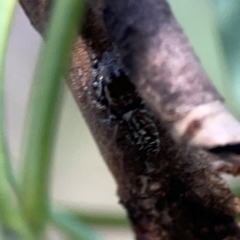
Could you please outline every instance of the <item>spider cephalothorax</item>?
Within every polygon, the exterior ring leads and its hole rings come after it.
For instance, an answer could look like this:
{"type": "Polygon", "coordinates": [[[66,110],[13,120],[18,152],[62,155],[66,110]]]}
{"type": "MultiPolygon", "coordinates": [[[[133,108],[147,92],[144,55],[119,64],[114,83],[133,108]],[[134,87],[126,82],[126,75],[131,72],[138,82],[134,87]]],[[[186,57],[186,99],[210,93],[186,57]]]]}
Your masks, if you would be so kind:
{"type": "Polygon", "coordinates": [[[92,53],[92,67],[91,65],[92,83],[91,95],[93,98],[93,102],[97,107],[106,111],[107,115],[106,119],[101,120],[107,123],[114,122],[116,123],[116,133],[118,130],[118,125],[121,124],[127,126],[129,130],[127,135],[125,136],[132,144],[137,146],[139,151],[142,154],[158,153],[160,148],[160,142],[159,133],[152,114],[149,109],[147,109],[144,102],[140,97],[133,84],[129,80],[127,75],[122,66],[118,56],[114,50],[103,52],[101,59],[98,59],[96,55],[92,53]]]}

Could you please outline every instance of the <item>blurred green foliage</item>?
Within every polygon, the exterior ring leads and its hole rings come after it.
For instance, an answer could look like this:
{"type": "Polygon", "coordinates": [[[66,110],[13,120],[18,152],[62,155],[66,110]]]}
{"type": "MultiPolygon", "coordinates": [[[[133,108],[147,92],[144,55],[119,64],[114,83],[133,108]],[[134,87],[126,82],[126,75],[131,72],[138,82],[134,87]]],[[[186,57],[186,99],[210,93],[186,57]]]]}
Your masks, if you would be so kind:
{"type": "Polygon", "coordinates": [[[0,1],[0,27],[1,31],[0,44],[0,220],[2,228],[3,237],[13,239],[16,235],[26,240],[31,239],[32,235],[21,212],[19,208],[15,203],[11,193],[11,188],[10,184],[13,180],[9,178],[11,172],[9,155],[7,151],[4,129],[4,81],[5,59],[6,55],[8,38],[10,27],[11,22],[16,2],[15,0],[11,0],[7,1],[0,1]]]}
{"type": "Polygon", "coordinates": [[[66,75],[69,64],[70,54],[79,26],[79,19],[82,18],[84,12],[83,1],[76,0],[72,1],[56,1],[51,16],[46,34],[46,39],[43,44],[38,61],[30,97],[28,110],[26,119],[21,158],[21,163],[23,164],[21,188],[21,194],[20,199],[22,210],[29,224],[36,235],[41,234],[43,231],[49,211],[49,184],[51,169],[52,156],[56,130],[58,123],[58,115],[63,84],[63,80],[66,75]]]}
{"type": "Polygon", "coordinates": [[[231,87],[233,95],[228,97],[235,102],[235,107],[234,112],[236,112],[236,116],[240,119],[240,31],[238,30],[240,22],[240,2],[237,0],[212,0],[213,7],[215,11],[216,17],[216,24],[219,30],[219,33],[223,47],[224,53],[230,73],[230,77],[228,83],[231,87]]]}
{"type": "Polygon", "coordinates": [[[24,135],[21,162],[23,163],[22,180],[19,184],[12,177],[9,155],[6,150],[4,134],[3,83],[4,78],[5,58],[10,25],[14,10],[17,2],[13,0],[0,1],[0,29],[3,31],[0,39],[0,69],[1,91],[0,118],[1,122],[0,131],[0,216],[2,231],[2,237],[5,239],[21,239],[25,240],[38,239],[46,239],[46,224],[50,222],[65,233],[70,239],[99,240],[100,238],[93,230],[86,226],[80,221],[69,214],[60,212],[53,212],[51,209],[51,200],[49,197],[49,183],[51,171],[51,162],[56,130],[58,121],[58,112],[63,84],[63,80],[67,73],[70,57],[70,53],[76,36],[79,29],[79,22],[83,19],[84,13],[84,1],[75,0],[69,1],[56,1],[53,8],[46,36],[46,40],[43,44],[36,69],[29,104],[24,135]],[[11,193],[14,192],[16,201],[11,193]]]}
{"type": "Polygon", "coordinates": [[[193,46],[205,69],[219,92],[224,98],[227,106],[232,113],[240,120],[240,82],[239,78],[240,71],[238,67],[240,54],[239,48],[240,44],[240,32],[237,30],[240,23],[239,11],[238,11],[240,3],[238,0],[203,0],[199,1],[195,0],[169,0],[169,1],[176,16],[193,46]]]}

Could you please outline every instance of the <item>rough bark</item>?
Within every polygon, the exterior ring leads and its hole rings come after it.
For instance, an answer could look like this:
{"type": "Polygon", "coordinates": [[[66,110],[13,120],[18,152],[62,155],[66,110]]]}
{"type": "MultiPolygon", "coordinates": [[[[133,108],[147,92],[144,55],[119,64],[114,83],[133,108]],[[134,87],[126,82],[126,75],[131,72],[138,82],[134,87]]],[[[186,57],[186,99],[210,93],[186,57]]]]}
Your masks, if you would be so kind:
{"type": "MultiPolygon", "coordinates": [[[[122,64],[122,56],[111,40],[103,22],[102,8],[103,1],[93,1],[94,7],[88,6],[86,19],[83,30],[79,35],[74,48],[68,83],[78,105],[84,116],[104,158],[117,183],[120,202],[126,209],[136,235],[137,240],[185,240],[240,239],[240,230],[234,219],[240,212],[240,201],[231,192],[220,174],[221,171],[233,173],[237,170],[231,163],[224,162],[216,156],[194,147],[189,147],[172,139],[171,133],[167,125],[162,123],[160,119],[154,116],[152,112],[146,105],[122,64]]],[[[44,32],[49,5],[47,0],[19,0],[33,25],[42,35],[44,32]]],[[[188,57],[192,58],[192,49],[188,57]]],[[[206,76],[201,68],[200,73],[206,76]]],[[[183,33],[177,31],[175,35],[183,33]]]]}
{"type": "Polygon", "coordinates": [[[182,30],[173,15],[169,6],[165,0],[106,0],[103,8],[104,14],[104,21],[108,30],[108,34],[113,39],[121,54],[122,61],[131,81],[135,84],[141,95],[154,112],[163,122],[167,124],[175,140],[187,142],[189,144],[200,147],[210,148],[222,147],[226,153],[226,150],[237,154],[235,149],[239,149],[238,154],[240,154],[240,125],[226,109],[221,98],[218,94],[202,67],[199,61],[182,30]],[[231,145],[231,149],[227,149],[223,147],[231,145]]]}

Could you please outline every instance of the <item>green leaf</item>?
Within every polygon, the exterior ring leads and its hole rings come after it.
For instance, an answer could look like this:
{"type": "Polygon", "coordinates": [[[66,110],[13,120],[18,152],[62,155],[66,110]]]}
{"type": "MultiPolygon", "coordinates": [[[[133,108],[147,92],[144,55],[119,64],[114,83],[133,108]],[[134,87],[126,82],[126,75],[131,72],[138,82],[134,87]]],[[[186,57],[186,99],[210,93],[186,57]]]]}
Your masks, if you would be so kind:
{"type": "Polygon", "coordinates": [[[8,178],[12,175],[12,171],[9,158],[9,155],[7,151],[4,133],[4,77],[5,61],[9,32],[14,11],[17,1],[15,0],[8,0],[6,1],[0,1],[0,27],[1,31],[0,40],[0,218],[2,229],[3,234],[5,239],[9,239],[15,236],[19,238],[28,240],[32,239],[28,228],[22,216],[19,208],[14,204],[12,196],[10,190],[10,186],[12,179],[8,178]]]}
{"type": "Polygon", "coordinates": [[[50,219],[51,223],[65,234],[69,239],[74,240],[102,240],[104,239],[91,228],[85,224],[80,220],[73,215],[64,211],[53,211],[50,217],[50,219]]]}
{"type": "Polygon", "coordinates": [[[72,49],[75,36],[79,27],[84,11],[84,1],[78,0],[72,0],[70,1],[55,1],[48,29],[46,35],[46,41],[43,45],[41,51],[35,74],[35,78],[33,83],[26,120],[23,145],[21,156],[21,160],[24,161],[21,190],[22,191],[21,200],[23,211],[29,223],[37,235],[43,231],[46,218],[48,214],[49,188],[49,179],[56,128],[58,124],[58,112],[62,95],[63,78],[65,77],[68,69],[70,57],[70,50],[72,49]]]}

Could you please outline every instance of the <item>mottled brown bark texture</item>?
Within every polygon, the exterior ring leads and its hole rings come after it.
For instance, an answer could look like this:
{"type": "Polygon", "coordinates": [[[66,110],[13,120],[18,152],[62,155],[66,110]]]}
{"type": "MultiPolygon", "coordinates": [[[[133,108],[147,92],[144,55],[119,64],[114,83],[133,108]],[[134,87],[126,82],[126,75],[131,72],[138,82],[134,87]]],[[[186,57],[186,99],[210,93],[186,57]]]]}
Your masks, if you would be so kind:
{"type": "Polygon", "coordinates": [[[114,0],[106,0],[103,8],[104,16],[104,21],[108,30],[108,34],[115,43],[120,51],[122,62],[129,76],[131,81],[135,84],[141,95],[154,112],[168,127],[175,140],[196,146],[211,149],[218,148],[218,151],[228,152],[240,161],[240,125],[228,111],[225,107],[220,96],[216,91],[201,65],[199,61],[182,30],[173,15],[169,6],[166,1],[160,0],[124,0],[120,1],[114,0]]]}
{"type": "MultiPolygon", "coordinates": [[[[135,41],[136,57],[133,52],[133,59],[140,57],[137,48],[142,46],[138,39],[132,39],[123,51],[117,40],[113,41],[113,36],[106,27],[107,15],[103,15],[105,2],[91,0],[87,3],[86,12],[86,20],[82,31],[79,35],[74,48],[68,84],[79,107],[84,116],[106,162],[116,181],[121,204],[125,207],[135,233],[138,240],[203,240],[240,239],[240,230],[234,219],[240,212],[240,200],[234,196],[221,176],[221,172],[235,173],[235,166],[229,162],[225,162],[217,156],[192,146],[177,142],[172,137],[171,129],[162,119],[155,116],[143,99],[147,97],[143,89],[139,88],[136,77],[140,77],[137,66],[127,65],[127,53],[131,54],[132,49],[131,41],[135,41]]],[[[38,0],[19,0],[34,27],[42,34],[45,28],[48,5],[48,1],[38,0]]],[[[207,99],[215,101],[221,100],[210,83],[206,81],[206,76],[202,68],[192,62],[197,61],[192,49],[188,46],[179,52],[179,56],[191,62],[190,69],[195,68],[196,84],[202,79],[207,85],[213,94],[200,96],[203,102],[207,99]]],[[[146,21],[152,17],[161,22],[166,22],[166,28],[173,28],[174,35],[184,39],[183,44],[187,41],[179,27],[175,31],[174,27],[176,23],[166,2],[148,0],[152,4],[156,3],[155,7],[165,9],[162,16],[143,16],[146,21]]],[[[123,14],[127,19],[129,14],[134,16],[135,10],[146,13],[143,9],[145,1],[139,1],[139,5],[135,5],[134,9],[123,14]]],[[[148,29],[150,35],[155,33],[151,25],[147,24],[140,27],[148,29]]],[[[161,58],[164,62],[164,57],[171,58],[157,53],[153,53],[153,58],[161,58]]],[[[167,87],[168,72],[160,77],[163,78],[167,87]]],[[[121,30],[121,23],[117,22],[119,30],[115,31],[116,36],[121,30]]],[[[144,65],[151,64],[152,59],[145,59],[144,65]]],[[[162,70],[169,71],[169,67],[160,66],[162,70]]],[[[128,33],[118,35],[127,39],[128,33]]],[[[148,76],[156,78],[157,71],[148,76]]],[[[164,100],[168,110],[171,104],[164,100]]],[[[157,86],[160,92],[164,97],[165,93],[157,86]]],[[[128,4],[134,1],[122,1],[128,4]]],[[[193,104],[197,101],[193,95],[193,104]]],[[[160,38],[165,41],[164,34],[160,38]]],[[[175,67],[173,58],[173,69],[175,67]]],[[[149,36],[148,41],[152,41],[149,36]]],[[[115,23],[111,23],[113,27],[115,23]]]]}

